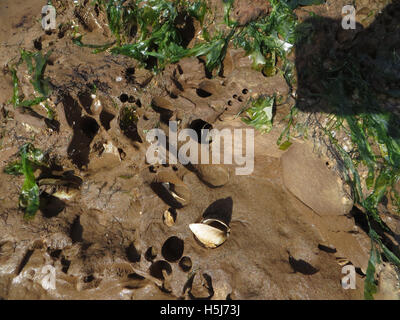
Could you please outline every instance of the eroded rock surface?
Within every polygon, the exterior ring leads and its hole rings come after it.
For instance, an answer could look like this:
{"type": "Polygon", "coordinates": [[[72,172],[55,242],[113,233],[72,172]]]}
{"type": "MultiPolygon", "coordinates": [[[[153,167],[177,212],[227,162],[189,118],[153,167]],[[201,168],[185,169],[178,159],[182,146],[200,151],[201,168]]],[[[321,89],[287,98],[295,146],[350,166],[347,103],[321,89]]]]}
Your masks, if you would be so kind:
{"type": "Polygon", "coordinates": [[[345,194],[342,180],[332,171],[328,168],[329,164],[329,159],[321,159],[314,153],[313,148],[310,144],[306,143],[300,144],[293,144],[286,153],[282,157],[282,166],[284,183],[287,189],[308,206],[321,215],[345,215],[353,208],[353,202],[345,194]]]}
{"type": "MultiPolygon", "coordinates": [[[[203,65],[198,59],[188,58],[166,68],[164,72],[156,76],[140,68],[130,59],[105,53],[93,56],[90,49],[73,46],[65,29],[47,36],[30,18],[33,9],[28,2],[4,0],[23,25],[14,28],[19,32],[11,40],[0,38],[3,44],[0,55],[2,65],[18,55],[17,44],[34,51],[33,39],[40,39],[44,50],[54,49],[54,61],[46,70],[54,87],[53,99],[59,125],[59,132],[16,112],[7,102],[12,93],[11,74],[5,74],[5,83],[0,85],[0,101],[8,116],[1,115],[1,130],[5,132],[0,157],[2,169],[18,152],[18,146],[34,138],[36,147],[46,151],[55,164],[47,174],[65,179],[71,175],[79,179],[78,193],[73,199],[60,201],[50,195],[42,196],[47,201],[31,222],[24,221],[17,204],[23,177],[11,177],[0,173],[0,297],[8,299],[194,299],[360,299],[363,294],[362,277],[357,275],[358,289],[345,291],[340,285],[341,265],[337,262],[344,259],[365,271],[369,252],[369,239],[362,228],[357,227],[353,215],[347,215],[351,203],[343,203],[340,184],[324,162],[303,146],[292,145],[286,153],[278,149],[276,142],[284,126],[278,123],[268,136],[255,133],[255,155],[254,172],[250,175],[238,176],[231,165],[192,167],[179,164],[149,165],[146,161],[146,132],[157,127],[168,131],[169,120],[179,120],[178,131],[189,127],[197,130],[210,126],[221,129],[248,128],[237,116],[250,98],[276,93],[283,96],[290,92],[285,80],[280,74],[268,78],[250,68],[250,61],[242,50],[230,49],[224,63],[224,77],[207,78],[203,65]],[[231,231],[226,243],[215,249],[206,249],[197,242],[188,226],[207,218],[219,219],[230,226],[231,231]],[[55,271],[55,290],[43,279],[51,270],[55,271]],[[95,105],[91,96],[94,86],[101,105],[95,105]],[[164,223],[166,211],[170,213],[168,223],[164,223]]],[[[89,41],[105,44],[103,16],[93,17],[84,10],[73,10],[72,5],[63,7],[56,1],[60,22],[67,22],[73,19],[87,28],[89,41]]],[[[248,8],[245,1],[239,1],[236,8],[243,24],[267,12],[270,4],[266,1],[254,1],[248,8]]],[[[26,91],[30,82],[24,79],[21,84],[26,91]]]]}

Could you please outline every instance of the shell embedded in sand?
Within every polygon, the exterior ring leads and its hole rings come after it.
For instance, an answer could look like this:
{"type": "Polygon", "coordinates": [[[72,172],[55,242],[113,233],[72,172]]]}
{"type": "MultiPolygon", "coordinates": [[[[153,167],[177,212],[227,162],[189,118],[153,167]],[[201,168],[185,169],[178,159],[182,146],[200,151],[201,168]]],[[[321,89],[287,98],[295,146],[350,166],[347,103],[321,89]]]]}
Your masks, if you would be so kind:
{"type": "Polygon", "coordinates": [[[102,112],[103,108],[101,100],[95,95],[90,96],[92,97],[93,101],[90,107],[91,112],[95,115],[99,115],[102,112]]]}
{"type": "Polygon", "coordinates": [[[229,229],[225,230],[222,230],[204,223],[197,223],[193,224],[190,224],[189,227],[199,241],[205,246],[209,248],[215,248],[221,245],[226,241],[229,234],[229,229]]]}
{"type": "Polygon", "coordinates": [[[79,192],[78,187],[75,182],[67,180],[60,179],[54,178],[47,178],[41,179],[38,183],[42,192],[45,192],[52,196],[57,198],[61,200],[71,200],[77,196],[79,192]]]}
{"type": "Polygon", "coordinates": [[[61,200],[71,200],[78,194],[78,190],[74,189],[66,188],[67,189],[62,189],[58,190],[54,193],[51,195],[61,200]]]}
{"type": "Polygon", "coordinates": [[[190,196],[190,191],[185,184],[177,185],[167,182],[163,182],[162,184],[165,189],[170,193],[172,197],[182,205],[184,206],[190,203],[191,195],[190,196]]]}
{"type": "Polygon", "coordinates": [[[169,209],[164,212],[163,217],[164,224],[168,226],[169,227],[173,226],[175,223],[176,215],[175,218],[173,212],[169,209]]]}

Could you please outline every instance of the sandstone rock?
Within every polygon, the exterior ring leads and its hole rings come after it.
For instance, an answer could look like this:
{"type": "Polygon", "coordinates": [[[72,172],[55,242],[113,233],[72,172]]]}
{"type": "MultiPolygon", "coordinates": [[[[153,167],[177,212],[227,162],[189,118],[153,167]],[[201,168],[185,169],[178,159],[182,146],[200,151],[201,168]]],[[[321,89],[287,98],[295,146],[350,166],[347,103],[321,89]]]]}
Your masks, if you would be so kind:
{"type": "Polygon", "coordinates": [[[269,1],[259,0],[254,0],[250,2],[246,1],[238,1],[234,3],[234,14],[237,21],[241,26],[245,25],[250,22],[255,20],[261,16],[267,14],[270,9],[271,5],[270,5],[269,1]]]}
{"type": "Polygon", "coordinates": [[[229,171],[222,165],[205,165],[200,164],[196,166],[196,167],[199,178],[210,185],[214,187],[220,187],[226,184],[229,180],[229,171]]]}
{"type": "MultiPolygon", "coordinates": [[[[98,147],[102,149],[100,155],[96,154],[97,153],[92,153],[90,159],[89,168],[93,173],[99,170],[110,169],[120,165],[121,161],[120,155],[117,147],[113,145],[112,141],[103,144],[100,140],[97,144],[98,147]]],[[[96,141],[92,144],[95,145],[96,141]]]]}
{"type": "Polygon", "coordinates": [[[281,161],[283,173],[283,178],[286,188],[305,204],[321,215],[343,215],[348,213],[353,206],[353,202],[344,195],[342,182],[336,174],[328,168],[325,161],[314,154],[312,146],[307,143],[302,144],[293,144],[286,153],[282,156],[281,161]]]}
{"type": "Polygon", "coordinates": [[[400,295],[399,278],[397,274],[396,270],[394,266],[390,264],[384,264],[378,268],[380,269],[378,276],[378,292],[374,298],[380,300],[400,300],[400,295]]]}

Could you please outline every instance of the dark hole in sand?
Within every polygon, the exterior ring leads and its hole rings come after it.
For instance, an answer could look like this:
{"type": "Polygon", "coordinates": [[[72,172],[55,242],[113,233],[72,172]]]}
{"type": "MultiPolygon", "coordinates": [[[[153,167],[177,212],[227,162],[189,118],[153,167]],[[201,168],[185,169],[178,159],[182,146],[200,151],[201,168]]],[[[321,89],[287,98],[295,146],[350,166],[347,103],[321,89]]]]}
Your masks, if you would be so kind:
{"type": "Polygon", "coordinates": [[[93,139],[97,133],[99,129],[99,125],[97,123],[93,118],[87,117],[86,116],[82,118],[81,125],[81,129],[85,134],[88,138],[93,139]]]}
{"type": "Polygon", "coordinates": [[[71,262],[72,261],[68,260],[64,257],[63,256],[61,260],[62,268],[62,272],[67,273],[69,269],[71,262]]]}
{"type": "Polygon", "coordinates": [[[177,217],[177,212],[175,208],[169,208],[168,211],[171,215],[175,224],[177,217]]]}
{"type": "Polygon", "coordinates": [[[166,271],[168,275],[172,273],[172,268],[170,264],[167,261],[161,260],[154,262],[150,267],[149,271],[151,276],[161,280],[164,280],[163,270],[165,270],[166,271]]]}
{"type": "Polygon", "coordinates": [[[128,68],[127,68],[125,72],[126,72],[126,75],[131,76],[135,73],[135,69],[134,67],[130,67],[128,68]]]}
{"type": "Polygon", "coordinates": [[[70,236],[72,240],[73,243],[80,242],[84,241],[83,240],[82,235],[83,237],[83,228],[81,224],[80,223],[80,218],[79,216],[75,218],[75,219],[71,226],[70,231],[70,236]]]}
{"type": "Polygon", "coordinates": [[[67,151],[69,157],[76,166],[81,169],[85,166],[87,166],[89,162],[90,144],[97,133],[99,129],[99,126],[95,120],[87,116],[81,118],[81,108],[77,102],[68,94],[64,94],[62,97],[63,107],[64,105],[64,111],[68,125],[74,130],[74,134],[67,151]]]}
{"type": "Polygon", "coordinates": [[[150,247],[146,250],[145,255],[146,260],[151,262],[152,261],[157,257],[157,253],[154,247],[150,247]]]}
{"type": "Polygon", "coordinates": [[[150,186],[151,188],[160,198],[162,200],[169,206],[173,208],[179,209],[183,207],[182,204],[177,201],[168,191],[161,183],[151,183],[150,186]]]}
{"type": "Polygon", "coordinates": [[[180,260],[179,265],[183,272],[189,272],[192,268],[192,259],[191,261],[190,257],[185,256],[180,260]]]}
{"type": "Polygon", "coordinates": [[[129,278],[127,279],[138,280],[145,280],[145,277],[141,276],[136,273],[132,273],[127,276],[129,278]]]}
{"type": "Polygon", "coordinates": [[[319,243],[318,248],[319,250],[324,251],[328,253],[335,253],[338,251],[334,248],[330,247],[320,244],[319,243]]]}
{"type": "Polygon", "coordinates": [[[108,131],[110,128],[110,123],[115,117],[114,115],[104,110],[103,110],[100,115],[100,121],[102,126],[108,131]]]}
{"type": "Polygon", "coordinates": [[[231,197],[226,197],[228,198],[217,200],[210,205],[205,211],[203,214],[203,219],[216,219],[224,222],[228,227],[231,221],[233,208],[233,201],[231,197]]]}
{"type": "Polygon", "coordinates": [[[194,22],[193,18],[185,14],[181,14],[177,17],[176,21],[177,25],[182,27],[178,27],[178,30],[181,35],[182,41],[182,46],[186,48],[195,36],[195,31],[194,22]]]}
{"type": "Polygon", "coordinates": [[[60,249],[57,249],[53,250],[49,250],[49,254],[52,258],[57,259],[59,259],[60,255],[61,257],[62,250],[60,249]]]}
{"type": "Polygon", "coordinates": [[[78,94],[79,103],[80,102],[82,106],[88,114],[92,114],[91,109],[90,110],[93,100],[92,95],[90,91],[84,91],[78,94]]]}
{"type": "Polygon", "coordinates": [[[17,274],[18,276],[28,262],[34,251],[35,250],[28,250],[24,256],[22,260],[17,269],[16,275],[17,274]]]}
{"type": "Polygon", "coordinates": [[[195,90],[197,91],[196,92],[199,97],[206,98],[212,96],[212,93],[209,92],[205,90],[199,88],[195,90]]]}
{"type": "Polygon", "coordinates": [[[89,283],[95,280],[95,277],[93,275],[89,275],[85,277],[84,276],[83,282],[85,283],[89,283]]]}
{"type": "Polygon", "coordinates": [[[128,102],[129,98],[129,97],[128,95],[124,93],[125,94],[121,94],[119,98],[122,103],[124,103],[128,102]]]}
{"type": "Polygon", "coordinates": [[[45,192],[43,192],[40,196],[40,210],[45,218],[51,218],[55,217],[61,212],[65,209],[66,206],[64,202],[56,197],[53,196],[45,192]]]}
{"type": "Polygon", "coordinates": [[[139,262],[140,262],[141,258],[141,256],[139,252],[137,250],[133,243],[128,247],[126,249],[126,254],[129,261],[134,263],[139,262]]]}
{"type": "Polygon", "coordinates": [[[171,97],[172,99],[176,99],[179,97],[177,95],[172,92],[169,93],[169,97],[171,97]]]}
{"type": "Polygon", "coordinates": [[[160,116],[160,121],[168,125],[169,121],[173,115],[173,111],[163,108],[155,106],[153,103],[152,106],[153,110],[159,114],[160,116]]]}
{"type": "Polygon", "coordinates": [[[196,119],[190,123],[189,128],[194,130],[196,133],[198,138],[198,142],[201,143],[202,143],[203,139],[205,141],[206,136],[202,132],[202,130],[212,130],[212,128],[213,128],[211,124],[201,119],[196,119]]]}
{"type": "Polygon", "coordinates": [[[35,49],[40,51],[41,49],[42,51],[42,43],[40,37],[39,39],[35,39],[34,42],[34,47],[35,49]]]}
{"type": "Polygon", "coordinates": [[[175,236],[173,236],[168,239],[165,242],[162,248],[162,254],[165,259],[170,262],[175,262],[179,260],[182,257],[184,249],[184,241],[179,238],[175,236]]]}

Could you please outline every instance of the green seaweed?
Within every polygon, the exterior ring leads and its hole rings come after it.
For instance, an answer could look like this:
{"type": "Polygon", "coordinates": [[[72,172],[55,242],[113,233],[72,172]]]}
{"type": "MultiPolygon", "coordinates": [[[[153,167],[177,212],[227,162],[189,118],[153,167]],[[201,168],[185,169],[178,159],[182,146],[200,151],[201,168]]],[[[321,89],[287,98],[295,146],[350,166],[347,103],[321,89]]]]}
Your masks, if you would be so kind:
{"type": "Polygon", "coordinates": [[[20,104],[19,91],[19,80],[17,76],[17,72],[15,68],[11,68],[12,77],[13,85],[13,95],[11,101],[14,106],[15,107],[16,107],[20,104]]]}
{"type": "Polygon", "coordinates": [[[376,246],[375,242],[371,239],[371,244],[370,257],[366,273],[366,278],[364,282],[364,296],[366,300],[373,300],[373,296],[377,291],[377,286],[375,278],[376,267],[380,262],[381,259],[380,254],[376,246]]]}
{"type": "Polygon", "coordinates": [[[24,211],[24,219],[32,219],[35,215],[39,207],[40,202],[39,197],[39,189],[34,174],[35,168],[42,166],[48,166],[46,157],[40,149],[36,149],[30,142],[22,146],[19,152],[20,160],[8,164],[4,170],[5,173],[13,175],[24,175],[24,179],[19,198],[19,205],[24,211]]]}
{"type": "Polygon", "coordinates": [[[35,53],[29,53],[28,57],[32,57],[35,62],[35,67],[33,68],[32,62],[28,63],[28,69],[32,74],[32,78],[31,83],[33,84],[35,91],[39,94],[44,97],[48,97],[50,93],[49,84],[49,79],[44,77],[44,73],[48,59],[52,52],[53,51],[49,50],[44,57],[40,51],[35,53]]]}
{"type": "MultiPolygon", "coordinates": [[[[21,107],[25,108],[29,108],[42,102],[46,100],[50,94],[49,82],[49,78],[44,78],[44,73],[48,58],[52,54],[51,49],[44,57],[41,52],[33,53],[22,49],[20,53],[20,59],[16,65],[11,68],[12,77],[13,85],[13,95],[11,99],[11,103],[13,104],[14,108],[21,107]],[[28,73],[32,76],[31,82],[35,91],[41,96],[28,100],[21,100],[19,93],[19,81],[16,68],[24,61],[26,64],[28,69],[28,73]],[[35,64],[32,64],[34,60],[35,64]]],[[[54,116],[54,111],[52,113],[54,116]]]]}
{"type": "MultiPolygon", "coordinates": [[[[123,17],[131,14],[128,12],[135,12],[134,18],[135,24],[138,28],[138,37],[136,43],[130,43],[115,47],[111,51],[112,53],[126,55],[136,59],[148,68],[152,68],[151,63],[151,58],[154,57],[157,61],[157,65],[153,67],[154,72],[162,69],[169,63],[173,63],[178,61],[187,55],[187,51],[183,44],[183,39],[178,29],[176,21],[182,9],[179,3],[177,4],[167,1],[153,1],[146,2],[139,8],[137,2],[131,2],[132,10],[125,7],[115,6],[115,2],[109,2],[107,12],[111,31],[116,35],[121,33],[123,22],[123,17]]],[[[117,36],[117,43],[121,37],[117,36]]]]}
{"type": "Polygon", "coordinates": [[[74,40],[72,40],[74,44],[80,47],[86,47],[94,49],[96,49],[91,52],[95,54],[98,53],[105,51],[110,48],[116,43],[115,41],[108,43],[100,45],[90,44],[86,44],[82,42],[82,40],[83,36],[81,35],[79,36],[72,39],[74,40]]]}
{"type": "MultiPolygon", "coordinates": [[[[231,28],[227,31],[218,30],[211,36],[204,27],[202,34],[204,41],[196,43],[193,47],[189,48],[184,37],[184,33],[180,28],[179,21],[186,21],[188,17],[198,20],[202,26],[209,9],[205,1],[200,0],[192,2],[181,1],[151,0],[145,2],[138,0],[109,0],[108,2],[100,1],[95,2],[106,11],[110,29],[112,33],[116,38],[116,45],[110,49],[111,53],[125,55],[136,59],[145,68],[158,72],[164,69],[166,65],[178,62],[183,58],[193,56],[198,57],[205,56],[207,70],[211,72],[215,69],[220,71],[229,43],[236,33],[236,23],[229,19],[229,14],[234,0],[225,1],[225,14],[224,21],[231,28]],[[132,30],[135,30],[134,41],[129,41],[132,36],[132,30]]],[[[82,36],[73,40],[76,45],[95,48],[95,45],[86,45],[82,43],[82,36]]],[[[98,46],[105,51],[111,47],[106,46],[98,46]]],[[[102,51],[97,49],[96,53],[102,51]]]]}
{"type": "Polygon", "coordinates": [[[246,111],[246,117],[241,119],[243,122],[254,127],[263,133],[268,133],[272,128],[273,110],[275,99],[274,95],[271,97],[267,96],[265,97],[260,97],[252,102],[252,106],[246,111]]]}
{"type": "Polygon", "coordinates": [[[188,12],[190,15],[191,16],[195,18],[203,25],[205,17],[207,13],[208,9],[206,2],[202,1],[196,1],[194,2],[189,4],[188,8],[188,12]]]}
{"type": "Polygon", "coordinates": [[[211,73],[216,68],[218,73],[219,73],[228,48],[229,43],[235,33],[235,29],[231,29],[228,35],[223,32],[217,32],[213,38],[209,38],[208,39],[209,35],[207,35],[206,39],[209,40],[204,43],[198,45],[191,49],[188,55],[198,57],[205,56],[206,62],[206,69],[211,73]]]}

